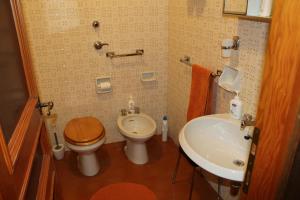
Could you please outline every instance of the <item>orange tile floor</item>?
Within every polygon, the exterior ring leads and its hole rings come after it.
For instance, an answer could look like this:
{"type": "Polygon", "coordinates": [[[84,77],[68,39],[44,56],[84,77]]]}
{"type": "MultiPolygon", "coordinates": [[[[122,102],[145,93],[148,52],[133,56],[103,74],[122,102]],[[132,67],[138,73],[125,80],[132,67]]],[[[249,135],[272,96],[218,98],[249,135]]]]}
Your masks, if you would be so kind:
{"type": "MultiPolygon", "coordinates": [[[[100,188],[112,183],[125,182],[131,182],[145,185],[156,194],[158,200],[187,200],[189,196],[193,167],[183,156],[181,160],[176,183],[172,184],[171,179],[175,166],[178,154],[178,148],[170,139],[165,143],[161,142],[161,137],[155,136],[147,142],[147,146],[149,155],[149,162],[144,165],[136,165],[130,162],[124,154],[123,149],[125,142],[114,143],[101,146],[97,153],[102,167],[101,172],[97,175],[93,177],[85,177],[77,170],[76,161],[76,154],[72,152],[66,152],[64,160],[59,161],[55,161],[56,169],[56,199],[71,200],[87,200],[100,188]]],[[[217,194],[198,172],[196,174],[192,199],[195,200],[203,199],[204,200],[217,199],[217,194]]]]}

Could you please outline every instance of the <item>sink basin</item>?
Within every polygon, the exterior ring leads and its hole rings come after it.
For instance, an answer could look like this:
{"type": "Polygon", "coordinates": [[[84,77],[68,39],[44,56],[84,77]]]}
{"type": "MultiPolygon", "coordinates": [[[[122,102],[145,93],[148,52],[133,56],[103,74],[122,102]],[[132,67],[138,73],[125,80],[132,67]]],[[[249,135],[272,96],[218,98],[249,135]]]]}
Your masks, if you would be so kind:
{"type": "Polygon", "coordinates": [[[179,142],[183,150],[189,158],[202,168],[215,175],[231,180],[243,182],[251,144],[251,140],[244,139],[244,136],[248,134],[249,130],[248,128],[242,131],[240,129],[240,121],[231,118],[229,114],[215,114],[196,118],[187,123],[182,129],[179,136],[179,142]]]}

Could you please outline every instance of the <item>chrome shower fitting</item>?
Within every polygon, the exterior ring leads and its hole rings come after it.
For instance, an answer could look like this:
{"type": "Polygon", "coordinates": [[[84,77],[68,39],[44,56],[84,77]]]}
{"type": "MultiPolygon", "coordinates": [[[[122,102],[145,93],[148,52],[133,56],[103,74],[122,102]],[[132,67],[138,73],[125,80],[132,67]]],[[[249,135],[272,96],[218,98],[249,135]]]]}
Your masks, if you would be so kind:
{"type": "Polygon", "coordinates": [[[107,46],[110,44],[106,43],[103,43],[99,41],[96,41],[94,44],[94,48],[97,50],[100,50],[104,47],[102,46],[107,46]]]}
{"type": "Polygon", "coordinates": [[[99,21],[96,20],[92,22],[93,29],[94,28],[96,29],[99,28],[100,24],[99,21]]]}

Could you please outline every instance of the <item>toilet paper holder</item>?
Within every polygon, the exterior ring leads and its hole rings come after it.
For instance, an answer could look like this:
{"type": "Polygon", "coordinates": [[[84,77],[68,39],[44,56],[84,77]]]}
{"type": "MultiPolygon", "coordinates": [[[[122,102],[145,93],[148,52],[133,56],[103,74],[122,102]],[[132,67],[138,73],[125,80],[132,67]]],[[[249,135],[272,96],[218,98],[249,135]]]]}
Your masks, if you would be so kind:
{"type": "Polygon", "coordinates": [[[99,94],[107,93],[112,92],[111,79],[111,77],[109,76],[104,76],[100,77],[97,77],[96,80],[96,93],[99,94]]]}

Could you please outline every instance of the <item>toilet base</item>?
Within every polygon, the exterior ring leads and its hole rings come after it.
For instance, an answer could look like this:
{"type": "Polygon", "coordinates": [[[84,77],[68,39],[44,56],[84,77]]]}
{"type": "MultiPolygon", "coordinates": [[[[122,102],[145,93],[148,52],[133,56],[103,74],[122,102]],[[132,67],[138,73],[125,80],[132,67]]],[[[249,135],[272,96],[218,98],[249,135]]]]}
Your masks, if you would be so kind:
{"type": "Polygon", "coordinates": [[[139,164],[139,165],[147,163],[149,159],[148,160],[148,155],[147,148],[145,142],[133,142],[129,140],[127,140],[126,145],[124,148],[125,153],[128,159],[134,163],[135,164],[139,164]]]}
{"type": "Polygon", "coordinates": [[[95,153],[94,152],[90,152],[88,153],[84,153],[78,154],[77,158],[77,162],[78,168],[83,175],[88,176],[94,176],[99,172],[100,168],[100,166],[97,158],[95,153]]]}
{"type": "Polygon", "coordinates": [[[79,170],[83,175],[88,176],[92,176],[96,175],[99,171],[100,170],[100,166],[97,155],[96,154],[96,150],[104,143],[105,139],[105,137],[104,136],[101,140],[96,143],[89,145],[84,146],[80,146],[68,143],[67,141],[66,143],[67,147],[71,149],[73,151],[77,153],[77,165],[79,170]]]}

